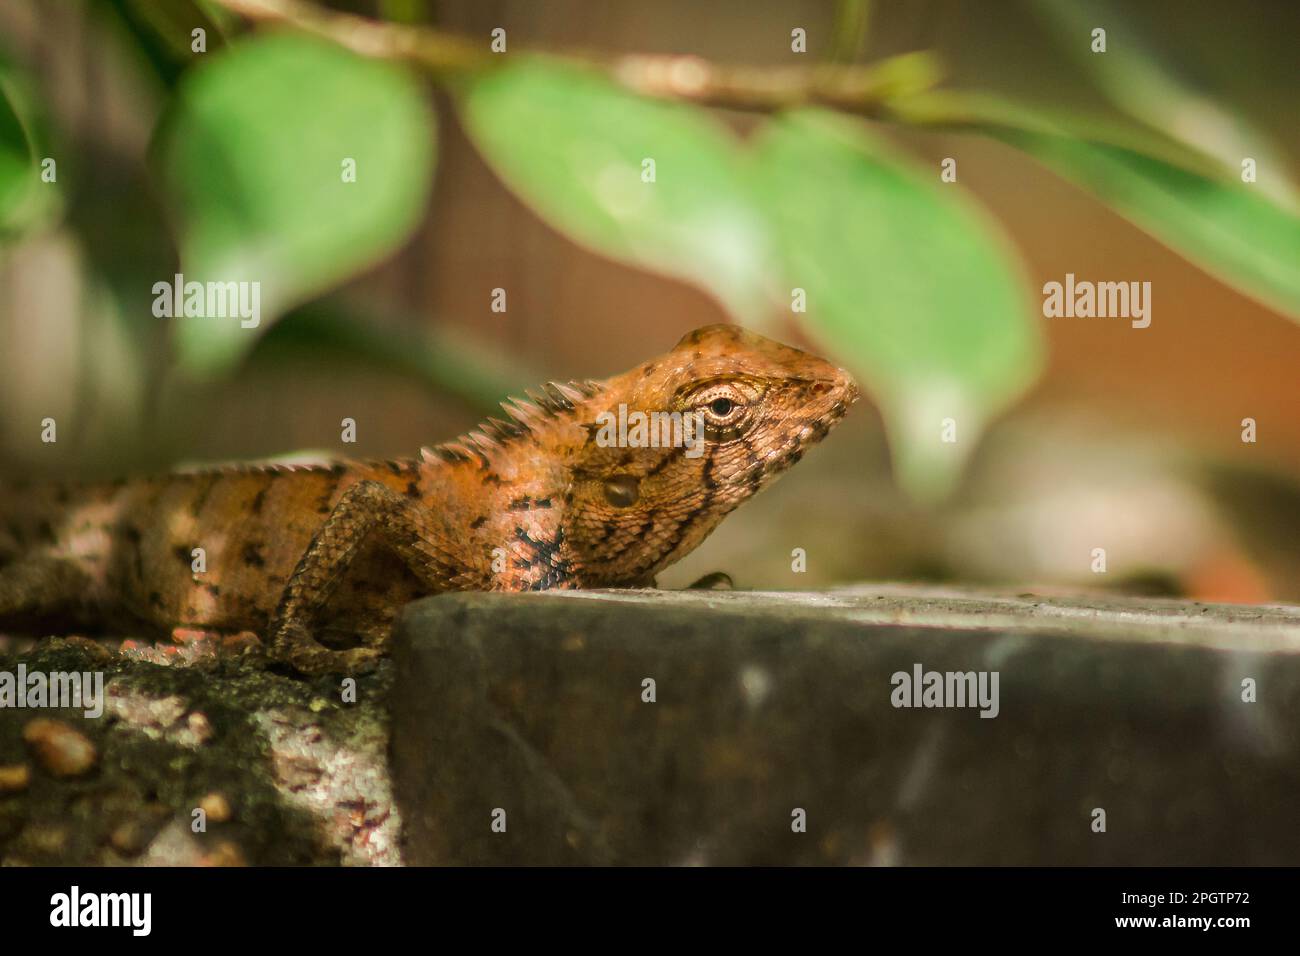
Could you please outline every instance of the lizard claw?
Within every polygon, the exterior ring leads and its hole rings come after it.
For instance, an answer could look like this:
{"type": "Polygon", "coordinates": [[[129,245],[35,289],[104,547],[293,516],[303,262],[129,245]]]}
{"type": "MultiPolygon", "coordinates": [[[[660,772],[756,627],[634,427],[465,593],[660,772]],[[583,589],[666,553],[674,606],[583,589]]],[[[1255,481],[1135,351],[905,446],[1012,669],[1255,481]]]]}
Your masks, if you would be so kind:
{"type": "Polygon", "coordinates": [[[687,587],[688,590],[734,590],[734,584],[730,576],[725,572],[718,571],[703,576],[687,587]]]}
{"type": "Polygon", "coordinates": [[[305,674],[340,673],[363,673],[372,670],[382,657],[382,650],[377,647],[359,647],[343,650],[333,650],[322,645],[313,638],[307,628],[298,623],[287,623],[275,629],[270,648],[270,656],[275,660],[288,664],[296,670],[305,674]]]}

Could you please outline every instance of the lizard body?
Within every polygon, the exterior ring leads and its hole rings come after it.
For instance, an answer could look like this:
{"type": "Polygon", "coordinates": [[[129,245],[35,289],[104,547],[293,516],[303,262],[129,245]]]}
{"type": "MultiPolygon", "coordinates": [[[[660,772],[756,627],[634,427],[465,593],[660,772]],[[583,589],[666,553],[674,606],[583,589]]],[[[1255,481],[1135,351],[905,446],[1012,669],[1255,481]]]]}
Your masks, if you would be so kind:
{"type": "Polygon", "coordinates": [[[694,548],[725,515],[796,461],[837,423],[859,394],[848,374],[821,359],[732,326],[713,326],[692,332],[660,358],[606,381],[548,385],[537,395],[502,403],[509,417],[411,459],[343,462],[319,467],[237,468],[99,484],[55,483],[0,490],[0,624],[58,619],[129,620],[167,629],[251,630],[270,638],[272,655],[306,672],[365,667],[380,654],[398,609],[412,598],[448,590],[520,590],[651,585],[655,574],[694,548]],[[697,446],[635,447],[600,440],[598,424],[621,410],[690,414],[705,427],[697,446]]]}

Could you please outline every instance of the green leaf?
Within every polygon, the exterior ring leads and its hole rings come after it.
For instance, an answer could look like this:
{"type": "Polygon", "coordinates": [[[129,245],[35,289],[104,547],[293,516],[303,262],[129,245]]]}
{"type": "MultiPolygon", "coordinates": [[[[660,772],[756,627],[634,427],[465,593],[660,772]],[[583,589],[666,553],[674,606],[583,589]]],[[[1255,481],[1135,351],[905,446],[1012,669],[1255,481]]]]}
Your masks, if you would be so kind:
{"type": "MultiPolygon", "coordinates": [[[[222,21],[196,0],[104,0],[106,6],[112,10],[146,62],[167,88],[172,88],[188,65],[224,46],[226,33],[222,21]],[[193,51],[194,37],[192,32],[197,29],[204,30],[205,50],[200,52],[193,51]]],[[[218,15],[225,12],[217,8],[218,15]]]]}
{"type": "Polygon", "coordinates": [[[894,156],[859,123],[821,112],[805,111],[774,120],[760,135],[756,145],[759,173],[783,246],[788,284],[806,290],[807,312],[800,317],[814,336],[856,374],[878,403],[890,435],[899,482],[918,498],[933,500],[948,491],[985,425],[1032,382],[1041,368],[1042,346],[1017,259],[994,222],[954,185],[940,185],[937,176],[925,178],[894,156]],[[945,418],[955,422],[956,442],[942,441],[945,418]]]}
{"type": "Polygon", "coordinates": [[[35,129],[35,105],[28,86],[10,65],[0,59],[0,238],[20,233],[46,220],[57,206],[58,189],[55,184],[42,182],[39,154],[35,129]]]}
{"type": "Polygon", "coordinates": [[[1277,203],[1294,208],[1300,197],[1288,174],[1288,159],[1268,134],[1251,123],[1241,109],[1237,109],[1207,91],[1223,87],[1222,80],[1203,64],[1180,64],[1145,37],[1135,12],[1109,0],[1096,0],[1086,5],[1069,0],[1035,0],[1034,7],[1056,34],[1064,51],[1115,105],[1151,127],[1215,159],[1223,172],[1236,171],[1242,158],[1250,156],[1271,173],[1259,181],[1255,188],[1277,203]],[[1091,31],[1099,26],[1108,29],[1108,47],[1104,54],[1091,53],[1091,31]],[[1189,65],[1200,69],[1199,83],[1184,73],[1189,65]]]}
{"type": "Polygon", "coordinates": [[[1043,133],[1005,132],[1001,136],[1034,156],[1059,174],[1092,191],[1116,211],[1217,278],[1294,319],[1300,320],[1300,218],[1280,207],[1251,186],[1226,177],[1211,178],[1126,149],[1043,133]]]}
{"type": "Polygon", "coordinates": [[[207,51],[212,52],[224,45],[224,35],[219,25],[196,0],[121,0],[134,21],[151,29],[166,46],[172,56],[180,60],[188,60],[193,54],[193,30],[204,29],[207,51]]]}
{"type": "Polygon", "coordinates": [[[459,100],[464,122],[477,148],[510,188],[558,230],[606,256],[694,283],[712,293],[742,322],[760,323],[768,310],[772,245],[745,179],[745,160],[734,138],[699,108],[643,98],[621,90],[596,73],[531,58],[498,68],[467,84],[459,100]],[[654,163],[654,182],[644,181],[649,161],[654,163]]]}
{"type": "Polygon", "coordinates": [[[1242,184],[1239,171],[1223,171],[1216,161],[1115,135],[1113,130],[1078,118],[1053,119],[1040,112],[983,94],[946,92],[919,94],[900,105],[900,118],[916,123],[981,132],[1021,149],[1063,177],[1090,191],[1127,219],[1225,283],[1292,318],[1300,321],[1300,215],[1286,202],[1271,197],[1288,191],[1284,182],[1271,191],[1263,188],[1263,179],[1273,175],[1269,167],[1259,167],[1260,184],[1242,184]]]}
{"type": "Polygon", "coordinates": [[[200,377],[223,373],[242,357],[259,333],[287,309],[336,286],[387,256],[405,240],[421,219],[432,175],[435,145],[432,116],[418,83],[403,70],[306,37],[282,34],[236,43],[181,81],[175,110],[160,136],[159,159],[180,220],[182,266],[185,282],[260,282],[260,322],[257,328],[242,328],[239,318],[176,318],[178,359],[185,372],[200,377]],[[344,160],[355,160],[356,182],[344,182],[344,160]]]}

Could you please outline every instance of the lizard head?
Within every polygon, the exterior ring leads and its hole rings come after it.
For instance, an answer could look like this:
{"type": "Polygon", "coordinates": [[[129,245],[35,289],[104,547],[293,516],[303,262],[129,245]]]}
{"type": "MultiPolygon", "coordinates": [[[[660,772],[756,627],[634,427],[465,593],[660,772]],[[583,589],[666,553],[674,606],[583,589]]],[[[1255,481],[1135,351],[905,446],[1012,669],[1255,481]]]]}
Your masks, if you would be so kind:
{"type": "Polygon", "coordinates": [[[587,439],[574,458],[565,536],[580,558],[588,586],[648,583],[654,574],[698,545],[727,514],[800,459],[806,450],[825,436],[858,398],[858,387],[845,371],[818,357],[734,326],[714,325],[689,333],[668,353],[606,383],[584,408],[587,439]]]}

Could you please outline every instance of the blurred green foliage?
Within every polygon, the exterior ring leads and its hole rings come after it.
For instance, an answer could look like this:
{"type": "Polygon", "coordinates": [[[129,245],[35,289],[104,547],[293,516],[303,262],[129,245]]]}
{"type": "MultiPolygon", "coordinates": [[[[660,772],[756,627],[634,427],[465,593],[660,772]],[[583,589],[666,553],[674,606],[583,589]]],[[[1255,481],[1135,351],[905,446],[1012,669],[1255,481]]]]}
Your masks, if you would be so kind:
{"type": "MultiPolygon", "coordinates": [[[[1292,186],[1277,166],[1265,166],[1258,184],[1242,182],[1241,157],[1229,164],[1157,129],[1127,128],[1088,117],[1045,114],[1039,110],[986,95],[941,91],[921,93],[901,100],[895,107],[903,118],[918,125],[952,127],[979,132],[1018,148],[1061,176],[1086,189],[1124,217],[1222,281],[1292,319],[1300,321],[1300,216],[1288,198],[1292,186]]],[[[1262,153],[1273,150],[1264,142],[1262,153]]]]}
{"type": "Polygon", "coordinates": [[[1015,254],[995,223],[966,196],[894,153],[860,124],[818,110],[789,113],[766,126],[755,145],[759,191],[781,243],[787,281],[807,291],[807,330],[844,358],[873,391],[890,435],[896,473],[907,489],[929,500],[944,495],[955,478],[964,453],[988,421],[1038,376],[1043,350],[1015,254]],[[962,441],[940,442],[941,424],[947,418],[961,431],[962,441]]]}
{"type": "Polygon", "coordinates": [[[767,311],[773,246],[749,184],[737,140],[702,109],[638,97],[615,86],[596,72],[531,58],[494,70],[471,83],[460,99],[461,112],[475,145],[504,181],[550,223],[598,252],[696,284],[714,294],[742,324],[761,324],[767,311]]]}
{"type": "MultiPolygon", "coordinates": [[[[434,137],[432,114],[416,81],[401,68],[352,54],[320,40],[285,34],[253,38],[235,45],[181,81],[158,143],[159,170],[176,203],[185,281],[260,282],[263,327],[290,308],[344,282],[393,251],[421,221],[433,171],[434,137]]],[[[177,357],[183,369],[203,375],[227,372],[254,342],[257,333],[230,321],[188,321],[177,324],[177,357]]]]}
{"type": "Polygon", "coordinates": [[[1131,150],[1057,135],[1020,132],[1006,136],[1056,172],[1092,191],[1125,217],[1212,274],[1281,313],[1300,319],[1300,219],[1259,191],[1232,179],[1207,177],[1131,150]]]}
{"type": "Polygon", "coordinates": [[[1248,120],[1244,111],[1231,107],[1206,91],[1213,87],[1209,82],[1194,83],[1181,66],[1162,52],[1137,26],[1124,7],[1110,0],[1094,0],[1087,4],[1061,0],[1034,0],[1034,8],[1052,31],[1059,47],[1116,109],[1137,121],[1140,127],[1180,143],[1190,153],[1199,153],[1216,161],[1224,173],[1236,176],[1242,157],[1253,157],[1265,172],[1252,189],[1293,212],[1300,211],[1300,192],[1287,172],[1288,164],[1281,150],[1264,131],[1248,120]],[[1095,54],[1083,39],[1090,37],[1091,30],[1102,23],[1113,25],[1113,35],[1104,55],[1095,54]]]}
{"type": "Polygon", "coordinates": [[[103,0],[131,30],[133,40],[156,74],[169,85],[174,85],[187,66],[194,43],[194,31],[202,29],[205,49],[212,53],[224,45],[226,34],[222,23],[229,24],[230,18],[223,10],[200,0],[103,0]]]}
{"type": "MultiPolygon", "coordinates": [[[[1015,251],[962,187],[888,148],[862,121],[815,111],[776,112],[744,143],[701,106],[635,96],[595,63],[516,53],[454,77],[432,72],[449,89],[472,142],[508,187],[556,229],[601,254],[689,282],[710,293],[740,322],[762,328],[782,314],[803,325],[831,356],[857,373],[883,410],[902,486],[919,498],[946,492],[982,428],[1031,384],[1042,367],[1041,334],[1015,251]],[[954,419],[963,437],[955,445],[937,441],[944,418],[954,419]],[[791,309],[796,287],[807,293],[806,312],[791,309]]],[[[229,373],[276,318],[329,292],[399,248],[421,219],[433,178],[435,135],[429,93],[405,67],[358,55],[304,33],[247,31],[211,0],[103,0],[135,38],[164,88],[165,108],[155,143],[156,172],[174,216],[181,267],[187,281],[262,282],[262,329],[206,319],[175,323],[174,364],[193,379],[229,373]],[[189,27],[200,22],[213,34],[210,53],[188,55],[189,27]],[[357,162],[355,183],[341,175],[347,159],[357,162]]],[[[1222,280],[1300,319],[1300,221],[1274,146],[1212,98],[1193,89],[1125,27],[1124,10],[1106,7],[1115,55],[1088,56],[1082,14],[1059,0],[1033,0],[1048,27],[1127,120],[1122,127],[955,90],[926,91],[935,78],[924,53],[875,65],[900,74],[874,114],[895,124],[954,129],[1001,139],[1077,183],[1222,280]],[[1238,163],[1244,154],[1266,160],[1258,186],[1242,185],[1238,163]]],[[[33,108],[12,68],[0,63],[0,234],[37,225],[39,158],[33,143],[33,108]]],[[[417,361],[365,321],[336,315],[266,339],[276,348],[339,347],[480,400],[471,362],[417,361]]],[[[830,58],[851,60],[871,19],[865,0],[843,4],[830,58]]],[[[421,3],[393,2],[381,7],[407,23],[423,16],[421,3]]]]}
{"type": "Polygon", "coordinates": [[[27,84],[12,65],[0,56],[0,240],[7,234],[17,234],[34,227],[48,218],[56,207],[58,191],[54,184],[41,182],[41,162],[43,157],[38,149],[38,119],[33,97],[27,84]]]}

